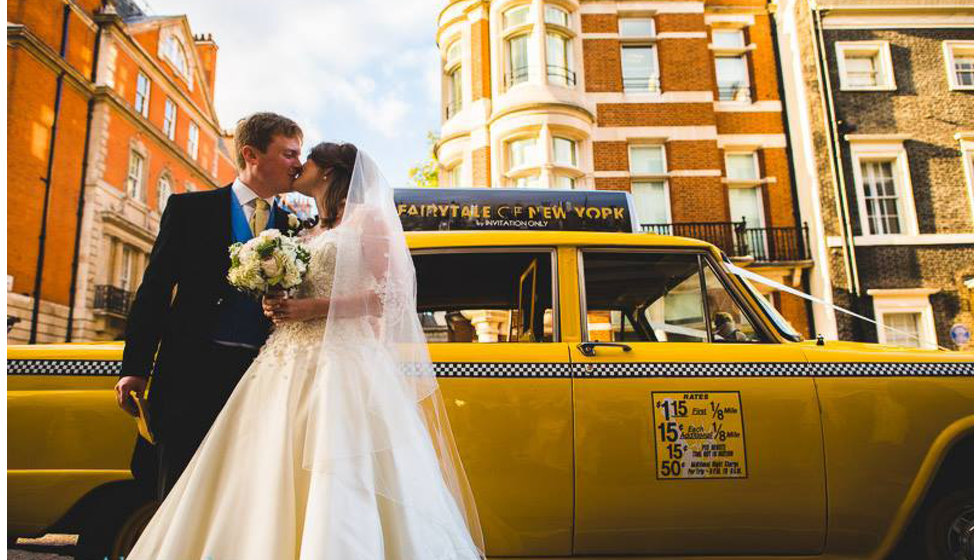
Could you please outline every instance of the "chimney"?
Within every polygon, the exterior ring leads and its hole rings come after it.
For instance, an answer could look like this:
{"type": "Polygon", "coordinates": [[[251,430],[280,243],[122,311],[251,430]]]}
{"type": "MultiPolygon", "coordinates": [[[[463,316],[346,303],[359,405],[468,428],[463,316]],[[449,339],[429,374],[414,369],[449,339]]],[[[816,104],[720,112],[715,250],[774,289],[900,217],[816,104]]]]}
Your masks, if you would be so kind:
{"type": "Polygon", "coordinates": [[[216,44],[213,40],[211,34],[195,35],[195,46],[197,53],[202,65],[202,69],[206,80],[209,93],[212,100],[214,99],[214,94],[216,61],[218,48],[216,44]]]}

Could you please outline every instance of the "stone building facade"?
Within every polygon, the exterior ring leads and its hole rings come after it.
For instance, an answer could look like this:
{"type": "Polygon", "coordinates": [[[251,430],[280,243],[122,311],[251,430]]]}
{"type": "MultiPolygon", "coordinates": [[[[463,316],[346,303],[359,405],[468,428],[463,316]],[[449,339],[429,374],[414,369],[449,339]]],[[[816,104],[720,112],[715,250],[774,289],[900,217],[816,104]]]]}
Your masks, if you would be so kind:
{"type": "Polygon", "coordinates": [[[167,198],[174,193],[213,188],[231,181],[236,173],[229,139],[219,125],[213,103],[217,46],[209,37],[192,35],[185,16],[148,17],[127,0],[104,3],[100,0],[33,0],[8,3],[8,232],[8,343],[106,340],[120,337],[134,289],[139,285],[167,198]]]}
{"type": "Polygon", "coordinates": [[[974,103],[973,2],[826,1],[809,3],[797,0],[780,5],[777,15],[788,102],[793,119],[792,135],[803,219],[812,223],[814,265],[811,284],[814,294],[879,322],[878,326],[823,308],[814,311],[816,330],[830,338],[921,346],[972,349],[972,339],[957,345],[950,333],[955,325],[973,331],[973,109],[974,103]]]}
{"type": "MultiPolygon", "coordinates": [[[[806,291],[810,265],[805,229],[798,215],[774,38],[773,19],[765,0],[454,0],[446,3],[439,16],[437,38],[443,65],[443,123],[435,154],[441,166],[440,185],[453,186],[626,190],[632,192],[641,223],[647,231],[701,238],[715,243],[736,260],[777,281],[806,291]]],[[[802,334],[811,334],[807,302],[761,287],[802,334]]]]}

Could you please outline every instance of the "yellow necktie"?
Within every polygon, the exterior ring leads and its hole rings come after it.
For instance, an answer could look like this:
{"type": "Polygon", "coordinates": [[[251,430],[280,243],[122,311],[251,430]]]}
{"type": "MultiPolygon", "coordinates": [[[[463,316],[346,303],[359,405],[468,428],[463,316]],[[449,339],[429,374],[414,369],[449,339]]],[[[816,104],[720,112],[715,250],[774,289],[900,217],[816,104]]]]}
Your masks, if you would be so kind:
{"type": "Polygon", "coordinates": [[[254,210],[250,226],[253,236],[258,235],[266,226],[268,219],[269,204],[264,199],[258,198],[255,199],[254,210]]]}

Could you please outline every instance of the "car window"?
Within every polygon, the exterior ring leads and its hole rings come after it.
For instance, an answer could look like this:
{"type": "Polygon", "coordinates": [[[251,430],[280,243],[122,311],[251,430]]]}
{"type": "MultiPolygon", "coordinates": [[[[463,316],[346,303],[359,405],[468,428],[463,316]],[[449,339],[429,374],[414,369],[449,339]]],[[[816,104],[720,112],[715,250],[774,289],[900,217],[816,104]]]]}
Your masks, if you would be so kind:
{"type": "Polygon", "coordinates": [[[705,263],[704,274],[707,301],[712,332],[712,341],[717,342],[758,342],[759,338],[753,325],[740,307],[735,302],[711,267],[705,263]]]}
{"type": "Polygon", "coordinates": [[[592,250],[582,252],[588,340],[610,341],[683,342],[738,342],[755,342],[759,340],[756,330],[746,314],[729,293],[704,256],[694,253],[592,250]]]}
{"type": "Polygon", "coordinates": [[[429,342],[464,343],[554,342],[553,268],[551,251],[452,251],[441,252],[418,252],[413,255],[417,276],[417,294],[419,318],[429,342]]]}
{"type": "Polygon", "coordinates": [[[588,340],[671,342],[703,342],[708,340],[700,275],[699,255],[644,252],[584,251],[583,258],[588,340]]]}

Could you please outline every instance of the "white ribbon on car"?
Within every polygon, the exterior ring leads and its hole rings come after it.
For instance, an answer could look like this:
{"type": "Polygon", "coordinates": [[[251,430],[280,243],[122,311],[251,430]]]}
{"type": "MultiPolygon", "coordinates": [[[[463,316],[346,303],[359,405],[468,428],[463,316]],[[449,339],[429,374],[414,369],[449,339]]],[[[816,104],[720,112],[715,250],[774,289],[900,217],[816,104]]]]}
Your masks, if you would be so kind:
{"type": "Polygon", "coordinates": [[[731,272],[748,280],[769,286],[776,289],[805,299],[821,305],[830,307],[835,310],[845,314],[894,332],[908,336],[926,344],[934,345],[938,349],[949,350],[937,344],[924,341],[916,334],[909,333],[880,323],[874,320],[811,295],[787,286],[729,262],[724,262],[726,268],[731,272]]]}

